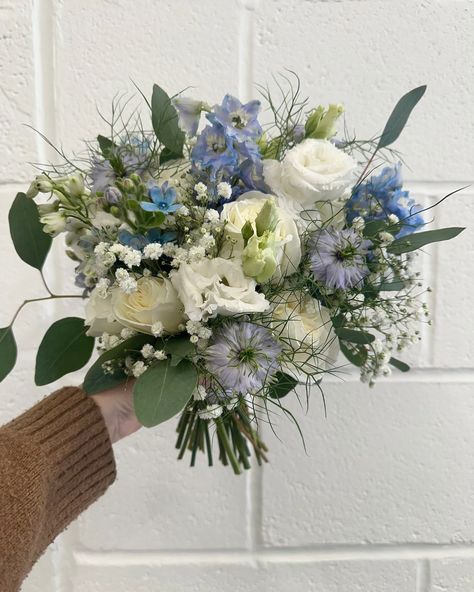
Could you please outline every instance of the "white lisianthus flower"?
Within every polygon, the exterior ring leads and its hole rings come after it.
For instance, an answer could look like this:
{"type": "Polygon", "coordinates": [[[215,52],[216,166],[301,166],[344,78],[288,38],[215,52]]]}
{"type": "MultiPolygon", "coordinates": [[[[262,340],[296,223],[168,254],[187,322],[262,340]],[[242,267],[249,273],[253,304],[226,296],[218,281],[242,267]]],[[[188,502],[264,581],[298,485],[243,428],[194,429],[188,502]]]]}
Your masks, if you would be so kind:
{"type": "Polygon", "coordinates": [[[319,201],[330,201],[342,198],[354,181],[354,175],[357,164],[352,157],[334,146],[334,144],[326,140],[307,139],[298,144],[287,153],[281,162],[269,159],[263,161],[263,174],[266,183],[277,196],[287,201],[290,208],[295,211],[301,211],[315,208],[315,203],[319,201]]]}
{"type": "Polygon", "coordinates": [[[143,333],[153,335],[158,323],[161,323],[164,333],[173,334],[179,331],[178,326],[183,322],[183,306],[174,287],[168,279],[163,277],[141,277],[137,282],[136,290],[132,293],[128,294],[119,290],[115,291],[112,300],[113,311],[118,321],[124,325],[143,333]]]}
{"type": "Polygon", "coordinates": [[[275,334],[280,336],[280,342],[284,350],[286,345],[291,352],[291,359],[283,363],[284,370],[297,379],[304,381],[305,374],[313,374],[319,371],[323,372],[335,363],[339,350],[338,341],[334,334],[328,309],[322,306],[316,299],[300,293],[276,303],[272,313],[273,320],[272,324],[275,334]]]}
{"type": "MultiPolygon", "coordinates": [[[[247,221],[254,224],[256,218],[267,200],[273,197],[258,191],[249,191],[241,196],[235,201],[224,205],[221,215],[221,220],[225,222],[224,232],[225,236],[221,256],[240,258],[244,249],[244,242],[241,231],[247,221]]],[[[301,261],[301,245],[297,227],[294,216],[277,204],[276,209],[278,221],[274,231],[274,236],[276,249],[275,256],[277,265],[272,279],[277,280],[296,271],[301,261]]]]}
{"type": "Polygon", "coordinates": [[[118,322],[113,311],[112,304],[112,291],[104,299],[101,287],[96,287],[91,292],[85,307],[85,324],[90,327],[87,331],[87,335],[96,337],[100,336],[104,333],[111,335],[119,335],[125,326],[118,322]]]}
{"type": "Polygon", "coordinates": [[[186,314],[191,321],[200,321],[217,315],[232,316],[238,314],[261,312],[265,311],[269,305],[263,294],[257,293],[255,281],[248,278],[244,275],[241,265],[236,262],[220,258],[189,263],[182,263],[177,271],[172,272],[171,281],[184,305],[186,314]]]}

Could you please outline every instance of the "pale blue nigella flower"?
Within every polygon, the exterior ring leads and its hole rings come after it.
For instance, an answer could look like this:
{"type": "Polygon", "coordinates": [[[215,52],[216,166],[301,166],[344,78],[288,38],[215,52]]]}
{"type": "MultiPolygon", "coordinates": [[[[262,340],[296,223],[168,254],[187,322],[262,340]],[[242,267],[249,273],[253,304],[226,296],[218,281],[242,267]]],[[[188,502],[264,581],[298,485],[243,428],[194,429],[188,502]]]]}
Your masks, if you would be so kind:
{"type": "Polygon", "coordinates": [[[243,395],[257,392],[279,370],[280,366],[278,359],[281,353],[281,347],[268,329],[248,322],[224,324],[214,332],[211,344],[206,350],[204,355],[208,369],[214,376],[224,391],[233,391],[243,395]]]}
{"type": "Polygon", "coordinates": [[[366,258],[372,241],[363,239],[353,228],[340,230],[333,227],[329,227],[314,233],[311,243],[311,266],[314,277],[329,288],[345,290],[349,289],[360,283],[369,271],[366,258]]]}
{"type": "Polygon", "coordinates": [[[150,212],[155,212],[159,211],[166,214],[173,213],[181,207],[181,204],[176,203],[176,191],[173,187],[169,187],[168,182],[164,182],[161,186],[155,185],[151,185],[149,188],[149,195],[152,201],[152,203],[141,201],[140,204],[143,210],[150,212]]]}
{"type": "Polygon", "coordinates": [[[239,142],[244,142],[249,139],[255,139],[262,135],[262,129],[257,119],[261,104],[257,99],[244,104],[230,94],[226,94],[221,105],[215,105],[213,112],[206,115],[209,120],[213,123],[218,123],[224,127],[227,135],[234,138],[239,142]]]}

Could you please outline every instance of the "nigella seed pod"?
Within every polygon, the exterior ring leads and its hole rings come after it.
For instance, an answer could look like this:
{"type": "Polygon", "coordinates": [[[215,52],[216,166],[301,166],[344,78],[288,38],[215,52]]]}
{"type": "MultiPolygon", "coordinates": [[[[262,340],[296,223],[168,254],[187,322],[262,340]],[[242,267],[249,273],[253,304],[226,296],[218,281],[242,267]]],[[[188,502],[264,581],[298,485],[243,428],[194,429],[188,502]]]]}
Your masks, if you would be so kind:
{"type": "Polygon", "coordinates": [[[112,186],[105,188],[104,196],[106,200],[109,204],[118,204],[122,197],[122,193],[121,192],[117,187],[112,186]]]}

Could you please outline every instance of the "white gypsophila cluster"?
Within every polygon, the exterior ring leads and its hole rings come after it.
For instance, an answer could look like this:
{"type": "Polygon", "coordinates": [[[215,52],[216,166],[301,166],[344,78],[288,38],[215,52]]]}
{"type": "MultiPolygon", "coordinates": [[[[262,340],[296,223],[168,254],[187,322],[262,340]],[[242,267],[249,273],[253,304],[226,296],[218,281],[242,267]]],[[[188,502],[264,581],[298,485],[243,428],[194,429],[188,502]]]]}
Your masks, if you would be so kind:
{"type": "Polygon", "coordinates": [[[365,227],[365,220],[360,216],[358,216],[353,219],[352,223],[352,227],[359,232],[363,231],[365,227]]]}
{"type": "Polygon", "coordinates": [[[155,348],[150,344],[146,344],[142,347],[141,352],[141,356],[142,354],[143,358],[147,360],[153,357],[155,352],[155,348]]]}
{"type": "Polygon", "coordinates": [[[158,322],[154,322],[151,326],[151,330],[154,337],[160,337],[163,333],[164,329],[163,324],[161,321],[156,321],[158,322]]]}
{"type": "Polygon", "coordinates": [[[130,328],[126,327],[125,327],[121,330],[120,335],[123,340],[124,340],[128,339],[136,335],[138,333],[136,331],[130,328]]]}
{"type": "Polygon", "coordinates": [[[127,270],[123,268],[118,268],[115,273],[115,277],[118,285],[121,291],[127,294],[131,294],[137,290],[137,281],[130,274],[127,270]]]}
{"type": "Polygon", "coordinates": [[[221,182],[217,184],[217,192],[218,196],[226,200],[230,199],[232,195],[232,188],[230,184],[226,182],[221,182]]]}
{"type": "Polygon", "coordinates": [[[147,368],[146,364],[142,361],[136,361],[131,368],[132,374],[135,378],[137,378],[143,374],[147,369],[147,368]]]}
{"type": "Polygon", "coordinates": [[[110,244],[102,242],[95,247],[94,252],[95,258],[94,265],[97,276],[100,277],[106,274],[116,261],[116,257],[114,253],[110,249],[110,244]]]}
{"type": "Polygon", "coordinates": [[[365,346],[367,353],[367,359],[361,368],[361,380],[373,386],[375,378],[390,374],[389,361],[393,354],[401,352],[420,340],[420,332],[417,328],[418,324],[429,317],[426,303],[420,301],[419,297],[408,293],[399,295],[396,299],[381,300],[380,305],[373,308],[364,308],[346,313],[347,327],[358,329],[369,330],[372,334],[375,330],[377,337],[373,342],[365,346]]]}
{"type": "Polygon", "coordinates": [[[197,200],[204,203],[208,201],[208,189],[207,187],[204,183],[200,182],[194,186],[194,191],[196,192],[197,200]]]}
{"type": "Polygon", "coordinates": [[[158,260],[163,253],[163,246],[159,243],[150,243],[144,247],[143,252],[143,258],[151,260],[158,260]]]}
{"type": "Polygon", "coordinates": [[[95,288],[97,294],[100,298],[105,299],[108,297],[109,293],[110,282],[111,281],[106,278],[102,278],[98,280],[98,281],[95,288]]]}
{"type": "Polygon", "coordinates": [[[113,254],[129,268],[136,267],[141,264],[142,256],[140,251],[127,246],[116,243],[109,246],[109,252],[113,253],[113,254]]]}
{"type": "Polygon", "coordinates": [[[97,340],[97,349],[100,351],[107,351],[115,347],[124,341],[123,337],[116,335],[112,335],[104,331],[97,340]]]}
{"type": "Polygon", "coordinates": [[[163,245],[163,254],[171,258],[171,267],[178,269],[182,263],[192,263],[197,262],[212,256],[212,252],[216,244],[215,238],[208,231],[204,226],[198,231],[188,235],[183,246],[179,246],[169,243],[163,245]]]}
{"type": "Polygon", "coordinates": [[[196,343],[200,339],[204,340],[208,339],[212,336],[212,332],[209,328],[204,326],[200,321],[196,321],[188,320],[186,323],[186,330],[191,337],[191,342],[196,343]]]}

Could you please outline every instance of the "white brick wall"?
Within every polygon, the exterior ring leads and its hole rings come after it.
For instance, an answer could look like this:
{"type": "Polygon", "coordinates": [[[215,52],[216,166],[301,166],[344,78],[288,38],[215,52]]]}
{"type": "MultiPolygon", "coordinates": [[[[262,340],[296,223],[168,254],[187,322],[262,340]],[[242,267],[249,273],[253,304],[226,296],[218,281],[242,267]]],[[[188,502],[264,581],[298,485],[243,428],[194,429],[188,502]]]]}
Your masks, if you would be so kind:
{"type": "MultiPolygon", "coordinates": [[[[302,421],[308,451],[305,455],[295,428],[280,420],[277,439],[268,433],[272,464],[238,479],[221,468],[190,468],[175,461],[173,422],[153,431],[144,431],[117,446],[119,478],[107,495],[66,532],[39,562],[24,587],[24,592],[202,592],[206,591],[389,592],[471,592],[474,588],[474,391],[474,316],[472,312],[474,191],[472,187],[435,212],[435,225],[464,224],[470,228],[456,241],[429,250],[422,262],[423,273],[436,290],[431,300],[437,323],[425,331],[425,343],[411,354],[412,374],[396,375],[369,391],[353,378],[326,383],[328,416],[325,420],[318,392],[314,393],[309,414],[302,421]]],[[[254,80],[261,82],[286,67],[299,71],[306,92],[315,102],[344,101],[350,126],[362,135],[379,132],[396,98],[412,87],[427,82],[429,91],[411,120],[399,145],[412,169],[408,174],[413,192],[426,203],[468,182],[474,183],[474,64],[474,0],[107,0],[0,0],[0,243],[3,267],[0,326],[6,325],[22,292],[34,296],[42,290],[37,275],[19,261],[9,241],[7,215],[11,200],[33,171],[24,162],[44,161],[53,155],[22,123],[32,124],[69,149],[80,148],[80,140],[102,131],[95,106],[106,109],[114,92],[132,89],[131,78],[148,94],[154,80],[174,92],[191,84],[207,100],[217,100],[226,90],[249,98],[254,80]]],[[[0,387],[0,421],[10,419],[49,391],[32,386],[34,351],[50,320],[70,309],[29,308],[16,328],[22,350],[17,369],[0,387]]],[[[48,263],[47,275],[56,287],[70,282],[70,266],[57,250],[48,263]]],[[[80,381],[80,374],[61,382],[80,381]]]]}

